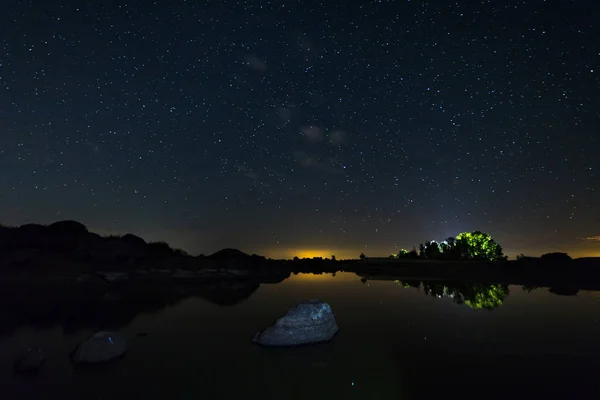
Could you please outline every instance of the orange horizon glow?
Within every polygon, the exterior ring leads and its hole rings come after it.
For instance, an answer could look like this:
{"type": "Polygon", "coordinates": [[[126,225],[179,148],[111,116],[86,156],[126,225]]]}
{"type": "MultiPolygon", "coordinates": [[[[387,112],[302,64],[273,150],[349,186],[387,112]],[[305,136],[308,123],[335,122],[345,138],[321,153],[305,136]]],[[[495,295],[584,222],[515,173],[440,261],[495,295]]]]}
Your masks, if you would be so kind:
{"type": "MultiPolygon", "coordinates": [[[[398,253],[394,249],[385,251],[384,249],[374,248],[370,248],[371,251],[358,249],[324,248],[272,248],[270,249],[264,249],[262,254],[266,257],[274,259],[293,259],[295,256],[301,259],[319,257],[330,259],[333,254],[337,260],[352,259],[358,259],[362,251],[368,257],[387,257],[391,254],[398,253]]],[[[556,252],[564,252],[568,254],[573,258],[594,257],[600,257],[600,249],[573,249],[570,251],[567,249],[542,249],[524,249],[521,251],[509,250],[504,252],[512,260],[516,259],[517,255],[524,254],[528,256],[538,257],[545,253],[556,252]]]]}
{"type": "Polygon", "coordinates": [[[262,254],[268,258],[277,259],[293,259],[295,256],[301,259],[306,258],[322,257],[323,258],[331,259],[332,255],[338,260],[345,259],[354,259],[358,258],[361,252],[351,249],[344,249],[331,247],[327,248],[315,248],[308,247],[304,248],[276,248],[264,249],[262,254]]]}

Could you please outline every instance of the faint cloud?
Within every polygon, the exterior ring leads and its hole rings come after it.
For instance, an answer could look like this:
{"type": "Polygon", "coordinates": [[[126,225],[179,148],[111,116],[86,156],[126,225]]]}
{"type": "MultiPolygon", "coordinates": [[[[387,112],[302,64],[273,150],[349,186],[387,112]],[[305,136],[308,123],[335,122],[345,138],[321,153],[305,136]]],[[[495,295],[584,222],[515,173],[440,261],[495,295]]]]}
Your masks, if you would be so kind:
{"type": "Polygon", "coordinates": [[[288,176],[287,174],[276,169],[272,168],[266,168],[265,171],[271,176],[279,178],[287,178],[288,176]]]}
{"type": "Polygon", "coordinates": [[[600,242],[600,235],[597,236],[587,237],[581,239],[588,241],[596,241],[600,242]]]}
{"type": "Polygon", "coordinates": [[[246,64],[248,67],[257,71],[263,72],[267,70],[268,68],[267,64],[255,55],[251,54],[248,54],[244,55],[244,60],[246,64]]]}
{"type": "Polygon", "coordinates": [[[347,138],[347,134],[344,131],[340,130],[336,130],[332,131],[329,137],[331,145],[341,145],[346,142],[347,138]]]}
{"type": "Polygon", "coordinates": [[[249,177],[249,178],[254,180],[258,180],[260,176],[258,173],[250,171],[251,172],[244,173],[244,176],[249,177]]]}
{"type": "Polygon", "coordinates": [[[247,167],[243,165],[237,165],[236,167],[238,170],[238,172],[247,177],[255,181],[259,179],[260,177],[259,173],[258,173],[247,167]]]}
{"type": "Polygon", "coordinates": [[[300,130],[307,139],[312,142],[318,142],[322,140],[323,138],[323,131],[322,129],[318,127],[313,125],[308,125],[310,126],[305,126],[300,128],[300,130]]]}
{"type": "Polygon", "coordinates": [[[304,167],[310,168],[311,167],[318,165],[319,162],[317,158],[306,153],[301,151],[296,151],[294,155],[295,159],[304,167]]]}
{"type": "Polygon", "coordinates": [[[304,168],[317,170],[332,174],[344,174],[344,168],[341,164],[336,158],[332,157],[320,158],[322,157],[315,156],[302,151],[295,151],[294,156],[295,160],[301,164],[304,168]]]}

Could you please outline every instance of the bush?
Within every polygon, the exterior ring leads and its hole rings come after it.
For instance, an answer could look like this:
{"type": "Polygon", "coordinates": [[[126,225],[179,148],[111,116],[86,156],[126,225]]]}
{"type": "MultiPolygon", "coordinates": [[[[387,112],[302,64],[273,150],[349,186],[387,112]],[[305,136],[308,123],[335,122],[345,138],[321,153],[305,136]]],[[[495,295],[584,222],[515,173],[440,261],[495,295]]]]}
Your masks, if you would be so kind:
{"type": "Polygon", "coordinates": [[[551,252],[553,253],[548,253],[544,254],[541,256],[541,260],[545,262],[558,263],[570,262],[572,259],[567,253],[555,252],[551,252]]]}

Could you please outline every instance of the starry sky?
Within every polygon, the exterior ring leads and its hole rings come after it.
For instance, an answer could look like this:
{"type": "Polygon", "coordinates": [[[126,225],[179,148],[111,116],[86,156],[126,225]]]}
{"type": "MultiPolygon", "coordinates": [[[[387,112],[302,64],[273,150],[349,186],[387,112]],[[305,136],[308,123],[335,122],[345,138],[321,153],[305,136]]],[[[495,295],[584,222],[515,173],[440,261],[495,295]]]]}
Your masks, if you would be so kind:
{"type": "Polygon", "coordinates": [[[133,232],[149,240],[164,240],[197,255],[231,247],[276,258],[298,256],[384,256],[430,239],[442,239],[463,231],[482,230],[491,234],[511,256],[564,250],[575,256],[600,256],[600,30],[594,1],[555,0],[543,1],[257,1],[7,1],[0,17],[0,222],[10,225],[75,218],[100,234],[133,232]]]}

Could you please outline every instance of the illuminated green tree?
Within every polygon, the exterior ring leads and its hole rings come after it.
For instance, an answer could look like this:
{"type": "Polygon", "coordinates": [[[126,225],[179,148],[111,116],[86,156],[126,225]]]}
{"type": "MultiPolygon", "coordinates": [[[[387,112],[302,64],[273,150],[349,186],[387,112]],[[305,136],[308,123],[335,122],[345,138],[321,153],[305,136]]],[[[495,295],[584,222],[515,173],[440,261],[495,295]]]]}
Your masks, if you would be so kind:
{"type": "Polygon", "coordinates": [[[507,256],[504,256],[502,248],[499,244],[494,241],[490,235],[479,231],[472,232],[464,232],[459,234],[456,238],[456,250],[457,254],[460,254],[460,259],[473,260],[497,261],[506,260],[507,256]]]}
{"type": "Polygon", "coordinates": [[[498,307],[502,305],[509,292],[507,285],[493,284],[475,284],[470,287],[467,293],[463,293],[465,304],[472,308],[490,310],[498,307]]]}
{"type": "MultiPolygon", "coordinates": [[[[422,281],[421,285],[424,294],[437,298],[451,298],[454,303],[461,304],[465,304],[474,309],[482,309],[491,310],[501,306],[509,293],[508,286],[499,284],[482,284],[462,283],[435,281],[422,281]]],[[[404,288],[414,287],[420,287],[419,281],[398,281],[404,288]]]]}

